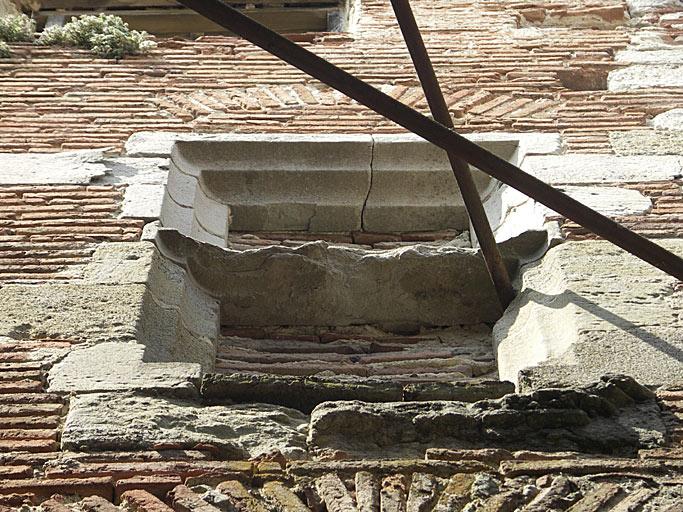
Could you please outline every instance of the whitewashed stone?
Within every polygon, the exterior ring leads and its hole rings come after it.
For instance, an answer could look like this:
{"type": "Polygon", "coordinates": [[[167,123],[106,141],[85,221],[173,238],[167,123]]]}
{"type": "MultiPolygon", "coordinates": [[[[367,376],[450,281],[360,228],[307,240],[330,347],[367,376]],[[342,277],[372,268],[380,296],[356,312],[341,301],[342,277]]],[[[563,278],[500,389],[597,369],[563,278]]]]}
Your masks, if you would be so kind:
{"type": "Polygon", "coordinates": [[[683,158],[676,156],[621,156],[590,154],[565,154],[554,156],[531,156],[526,158],[522,166],[523,170],[550,184],[585,184],[607,182],[650,181],[667,180],[683,173],[683,158]]]}
{"type": "MultiPolygon", "coordinates": [[[[518,161],[522,161],[524,157],[528,155],[549,154],[560,154],[564,148],[562,137],[559,133],[516,133],[511,135],[515,136],[519,142],[518,153],[518,161]]],[[[471,140],[476,141],[473,137],[471,140]]]]}
{"type": "Polygon", "coordinates": [[[623,68],[611,71],[608,76],[608,90],[614,92],[619,92],[635,90],[646,88],[683,87],[683,65],[673,64],[635,64],[623,68]]]}
{"type": "MultiPolygon", "coordinates": [[[[678,130],[683,130],[683,108],[675,108],[655,116],[652,121],[653,127],[657,129],[678,130]]],[[[681,151],[683,151],[682,147],[681,151]]]]}
{"type": "Polygon", "coordinates": [[[652,50],[626,50],[618,52],[615,57],[616,62],[631,64],[674,64],[678,65],[683,64],[683,47],[677,46],[669,46],[662,49],[652,50]]]}
{"type": "Polygon", "coordinates": [[[683,2],[680,0],[625,0],[631,16],[636,17],[642,16],[662,10],[675,9],[683,7],[683,2]]]}
{"type": "Polygon", "coordinates": [[[633,130],[629,131],[610,132],[609,137],[611,146],[618,155],[628,156],[633,155],[683,155],[683,131],[675,130],[633,130]]]}
{"type": "Polygon", "coordinates": [[[164,189],[163,185],[146,184],[134,184],[126,187],[120,218],[139,218],[147,220],[157,220],[161,214],[161,207],[164,194],[164,189]]]}
{"type": "Polygon", "coordinates": [[[15,154],[0,153],[0,184],[89,184],[95,177],[102,177],[107,173],[107,168],[102,161],[102,151],[95,150],[43,154],[39,153],[15,154]]]}
{"type": "Polygon", "coordinates": [[[69,450],[148,450],[159,444],[175,443],[191,448],[200,443],[211,444],[223,450],[229,458],[248,459],[278,450],[289,459],[306,458],[306,432],[309,417],[295,410],[273,405],[261,404],[214,406],[202,406],[193,401],[120,393],[94,393],[77,396],[72,399],[62,435],[62,448],[69,450]]]}
{"type": "Polygon", "coordinates": [[[637,215],[642,214],[650,210],[652,206],[652,201],[637,190],[615,187],[568,186],[565,186],[561,189],[570,196],[585,205],[605,215],[610,216],[637,215]]]}

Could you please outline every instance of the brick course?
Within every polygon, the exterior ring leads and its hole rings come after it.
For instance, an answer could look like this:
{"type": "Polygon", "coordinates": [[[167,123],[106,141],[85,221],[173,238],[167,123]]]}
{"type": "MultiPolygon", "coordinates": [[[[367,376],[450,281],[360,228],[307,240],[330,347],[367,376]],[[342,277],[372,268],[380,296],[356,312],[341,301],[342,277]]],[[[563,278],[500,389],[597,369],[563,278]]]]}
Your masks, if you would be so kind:
{"type": "MultiPolygon", "coordinates": [[[[0,62],[0,152],[53,151],[78,148],[121,147],[128,135],[141,130],[275,132],[395,132],[399,128],[238,38],[213,36],[191,41],[165,40],[148,56],[129,57],[118,62],[94,58],[85,51],[13,45],[16,58],[0,62]]],[[[623,3],[580,2],[570,6],[552,1],[531,5],[500,0],[483,5],[472,0],[440,6],[424,0],[413,4],[458,128],[462,131],[561,131],[572,151],[609,151],[607,132],[643,128],[648,117],[679,105],[683,90],[645,90],[629,93],[608,93],[605,89],[607,72],[623,65],[613,61],[616,52],[626,47],[635,29],[628,26],[623,3]]],[[[426,112],[427,108],[388,2],[364,0],[357,30],[350,34],[308,34],[295,37],[302,45],[382,89],[399,100],[426,112]]],[[[668,40],[681,30],[672,20],[653,26],[652,31],[668,40]]]]}

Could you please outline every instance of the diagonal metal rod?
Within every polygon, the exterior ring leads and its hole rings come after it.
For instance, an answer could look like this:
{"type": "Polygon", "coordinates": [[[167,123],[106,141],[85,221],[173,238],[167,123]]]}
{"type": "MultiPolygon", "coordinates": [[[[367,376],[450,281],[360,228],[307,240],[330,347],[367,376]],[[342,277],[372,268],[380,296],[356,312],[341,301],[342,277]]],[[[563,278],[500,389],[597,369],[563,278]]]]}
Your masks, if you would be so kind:
{"type": "MultiPolygon", "coordinates": [[[[447,154],[471,222],[482,251],[487,268],[496,290],[503,309],[507,308],[514,297],[514,292],[507,269],[501,256],[468,164],[452,151],[448,151],[447,154]]],[[[454,127],[448,107],[446,103],[428,53],[408,0],[391,0],[392,6],[418,76],[433,117],[437,122],[448,128],[454,127]]]]}
{"type": "Polygon", "coordinates": [[[678,279],[683,281],[683,260],[678,256],[595,211],[440,124],[398,101],[255,21],[219,0],[177,0],[182,4],[205,16],[212,21],[326,84],[446,151],[452,151],[467,162],[616,245],[678,279]]]}

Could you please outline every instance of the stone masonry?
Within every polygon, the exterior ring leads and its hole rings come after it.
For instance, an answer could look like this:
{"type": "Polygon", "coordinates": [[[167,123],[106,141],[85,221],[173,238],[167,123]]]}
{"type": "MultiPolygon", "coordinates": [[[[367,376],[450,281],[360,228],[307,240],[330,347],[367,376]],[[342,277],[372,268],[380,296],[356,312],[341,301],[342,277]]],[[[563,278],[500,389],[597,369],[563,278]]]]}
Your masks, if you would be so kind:
{"type": "MultiPolygon", "coordinates": [[[[478,188],[518,294],[505,312],[499,307],[443,153],[243,41],[226,35],[194,39],[162,39],[151,54],[108,61],[74,49],[11,43],[13,57],[0,60],[0,510],[48,512],[275,511],[345,512],[508,511],[680,511],[683,498],[683,347],[680,330],[683,284],[596,238],[580,226],[475,170],[478,188]]],[[[683,254],[683,113],[683,4],[680,0],[439,2],[414,0],[413,5],[458,131],[534,175],[679,254],[683,254]]],[[[387,1],[351,1],[349,32],[294,34],[291,38],[422,112],[428,109],[387,1]]]]}

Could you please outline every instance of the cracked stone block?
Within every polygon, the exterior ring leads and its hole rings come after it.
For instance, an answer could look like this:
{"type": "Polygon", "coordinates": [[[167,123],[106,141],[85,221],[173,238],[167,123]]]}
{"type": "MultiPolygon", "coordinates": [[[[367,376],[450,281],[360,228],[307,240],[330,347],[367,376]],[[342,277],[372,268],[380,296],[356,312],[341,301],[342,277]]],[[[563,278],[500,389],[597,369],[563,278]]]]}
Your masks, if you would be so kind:
{"type": "Polygon", "coordinates": [[[201,372],[200,365],[191,363],[162,363],[144,362],[145,345],[130,343],[104,343],[90,347],[76,347],[60,362],[49,371],[48,384],[51,392],[64,393],[87,393],[109,391],[142,390],[176,396],[195,396],[201,372]]]}
{"type": "MultiPolygon", "coordinates": [[[[184,174],[198,178],[204,199],[199,203],[188,197],[173,197],[180,204],[192,202],[198,219],[206,231],[221,237],[227,230],[227,224],[217,227],[208,225],[222,219],[223,223],[231,216],[230,229],[238,231],[271,230],[347,231],[361,228],[361,214],[370,183],[370,164],[372,156],[372,139],[368,136],[235,135],[218,141],[180,141],[173,147],[172,158],[174,167],[184,174]],[[218,215],[211,211],[220,206],[230,209],[218,215]]],[[[174,177],[172,181],[175,194],[185,189],[174,186],[178,179],[174,177]]]]}
{"type": "MultiPolygon", "coordinates": [[[[605,241],[566,242],[550,250],[544,259],[523,269],[521,280],[521,291],[494,329],[494,340],[501,379],[517,382],[526,389],[592,381],[606,372],[619,372],[632,376],[647,385],[659,385],[678,379],[683,371],[683,342],[680,310],[683,306],[683,296],[676,289],[677,280],[605,241]]],[[[683,240],[661,240],[661,244],[678,255],[683,254],[683,240]]]]}
{"type": "Polygon", "coordinates": [[[211,406],[203,406],[194,401],[120,393],[92,393],[77,396],[71,400],[69,409],[61,439],[62,449],[83,451],[96,450],[139,450],[152,449],[159,444],[175,444],[189,449],[199,444],[208,444],[218,447],[226,457],[245,460],[279,450],[288,459],[306,458],[306,431],[308,424],[308,417],[298,411],[278,406],[262,404],[211,406]]]}
{"type": "MultiPolygon", "coordinates": [[[[396,135],[376,135],[373,152],[372,169],[372,184],[363,213],[363,230],[379,232],[418,231],[449,229],[467,229],[468,219],[461,195],[446,154],[443,150],[416,136],[396,135]]],[[[496,140],[477,140],[480,145],[507,160],[511,160],[517,148],[517,140],[496,140]]],[[[492,179],[482,171],[473,170],[473,177],[480,194],[492,183],[492,179]]]]}

